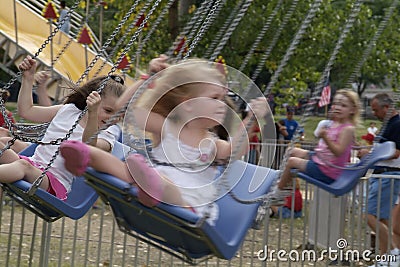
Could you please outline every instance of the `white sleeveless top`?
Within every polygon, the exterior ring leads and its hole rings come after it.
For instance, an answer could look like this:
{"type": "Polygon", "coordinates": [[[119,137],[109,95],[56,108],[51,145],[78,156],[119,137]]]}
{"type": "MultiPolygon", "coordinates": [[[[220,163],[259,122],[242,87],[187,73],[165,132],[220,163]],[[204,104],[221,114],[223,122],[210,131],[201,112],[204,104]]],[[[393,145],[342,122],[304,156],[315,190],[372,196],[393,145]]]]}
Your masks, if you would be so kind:
{"type": "MultiPolygon", "coordinates": [[[[81,112],[74,104],[65,104],[60,109],[49,125],[43,138],[41,141],[46,143],[57,139],[65,137],[66,133],[70,130],[72,126],[76,121],[81,112]]],[[[60,155],[58,155],[49,170],[61,182],[68,192],[70,191],[74,176],[74,175],[66,170],[64,166],[64,158],[60,155]]],[[[31,160],[44,168],[47,166],[50,160],[58,149],[59,145],[38,145],[33,156],[30,157],[31,160]]],[[[114,125],[100,132],[97,139],[103,139],[110,143],[112,149],[116,138],[114,134],[118,135],[118,126],[114,125]]],[[[70,136],[69,140],[77,140],[82,141],[82,137],[84,129],[78,124],[70,136]]]]}
{"type": "Polygon", "coordinates": [[[159,145],[153,148],[152,153],[153,157],[160,162],[164,162],[180,164],[188,164],[192,167],[168,166],[156,165],[155,168],[164,177],[168,179],[178,187],[182,195],[183,200],[189,204],[194,210],[198,214],[202,216],[207,213],[210,216],[208,220],[209,224],[214,224],[219,215],[218,206],[215,202],[217,197],[217,193],[214,181],[219,171],[214,167],[203,166],[213,160],[215,155],[215,143],[216,137],[210,133],[210,138],[206,140],[204,146],[199,149],[183,143],[168,130],[168,122],[166,122],[165,132],[159,145]]]}

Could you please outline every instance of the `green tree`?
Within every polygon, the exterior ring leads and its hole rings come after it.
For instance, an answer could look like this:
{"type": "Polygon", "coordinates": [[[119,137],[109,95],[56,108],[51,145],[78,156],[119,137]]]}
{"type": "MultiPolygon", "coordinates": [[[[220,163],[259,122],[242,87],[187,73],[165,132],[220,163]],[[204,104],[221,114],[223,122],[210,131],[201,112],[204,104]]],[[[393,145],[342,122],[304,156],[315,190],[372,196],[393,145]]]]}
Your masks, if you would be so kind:
{"type": "MultiPolygon", "coordinates": [[[[278,102],[286,102],[294,105],[304,95],[313,91],[320,80],[339,37],[354,5],[357,0],[324,0],[303,37],[287,63],[271,91],[281,96],[278,102]]],[[[270,27],[253,53],[242,72],[251,77],[263,56],[270,49],[271,43],[289,12],[293,1],[283,0],[276,16],[270,15],[281,0],[254,0],[226,43],[220,53],[228,65],[239,68],[263,26],[270,20],[270,27]]],[[[333,88],[341,88],[347,86],[354,69],[363,60],[363,54],[377,30],[392,1],[364,1],[356,20],[334,61],[330,71],[330,80],[333,88]]],[[[400,47],[398,10],[396,10],[362,66],[360,74],[353,81],[361,96],[369,84],[374,84],[383,87],[387,85],[394,88],[399,85],[399,59],[400,47]]],[[[147,62],[154,57],[169,50],[178,35],[194,13],[194,6],[198,8],[203,1],[176,1],[155,31],[149,41],[144,44],[137,61],[141,68],[145,68],[147,62]]],[[[303,0],[298,2],[292,15],[282,29],[279,38],[262,66],[262,70],[257,80],[258,84],[264,91],[281,62],[295,35],[302,24],[314,1],[310,0],[303,0]]],[[[199,41],[191,56],[204,57],[207,50],[213,42],[219,43],[218,33],[235,9],[246,0],[225,1],[217,17],[199,41]]],[[[133,3],[120,0],[110,0],[105,15],[104,36],[108,36],[117,25],[133,3]]],[[[143,33],[142,38],[146,36],[168,1],[163,0],[149,20],[149,28],[143,33]]],[[[138,39],[130,52],[132,56],[136,56],[135,52],[140,44],[138,39]]],[[[127,26],[124,26],[113,45],[126,33],[127,26]]],[[[140,3],[134,12],[138,12],[145,3],[140,3]]],[[[128,25],[138,13],[134,13],[129,20],[128,25]]],[[[97,17],[93,16],[90,21],[98,21],[97,17]]],[[[228,28],[233,26],[231,21],[228,28]]]]}

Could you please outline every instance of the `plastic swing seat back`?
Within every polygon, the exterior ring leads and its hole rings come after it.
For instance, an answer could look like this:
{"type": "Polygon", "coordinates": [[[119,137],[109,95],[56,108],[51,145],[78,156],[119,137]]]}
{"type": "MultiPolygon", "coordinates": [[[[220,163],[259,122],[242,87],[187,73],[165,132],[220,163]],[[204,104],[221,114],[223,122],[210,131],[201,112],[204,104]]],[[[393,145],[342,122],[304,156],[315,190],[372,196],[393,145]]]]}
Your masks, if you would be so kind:
{"type": "Polygon", "coordinates": [[[357,184],[360,178],[364,176],[368,170],[372,168],[377,162],[382,160],[386,160],[392,157],[395,153],[396,148],[394,142],[389,141],[375,144],[371,153],[363,158],[356,164],[346,167],[341,173],[337,180],[330,184],[325,183],[312,177],[300,172],[296,173],[298,177],[310,183],[315,185],[324,190],[336,196],[341,196],[351,191],[357,184]]]}
{"type": "MultiPolygon", "coordinates": [[[[188,209],[161,203],[152,208],[144,206],[137,200],[137,188],[117,178],[104,173],[99,173],[89,167],[85,175],[88,183],[97,190],[98,194],[110,205],[117,223],[121,231],[133,236],[193,265],[213,256],[224,259],[231,259],[239,249],[249,229],[253,224],[260,203],[256,201],[245,204],[234,199],[231,194],[226,194],[216,201],[220,214],[214,226],[210,224],[198,215],[188,209]]],[[[235,161],[231,167],[227,178],[231,181],[237,181],[233,187],[232,191],[237,198],[250,200],[265,195],[270,189],[279,172],[267,168],[254,165],[241,161],[235,161]]]]}
{"type": "MultiPolygon", "coordinates": [[[[40,188],[39,187],[32,196],[28,195],[27,191],[31,188],[32,184],[24,180],[21,180],[10,184],[2,183],[2,188],[14,199],[28,209],[43,219],[48,222],[52,222],[62,217],[68,217],[75,220],[79,219],[85,215],[90,209],[98,198],[98,195],[95,190],[86,184],[83,176],[75,178],[70,192],[66,201],[62,201],[53,195],[40,188]]],[[[20,153],[23,155],[28,156],[34,155],[33,154],[37,145],[33,144],[20,153]]]]}

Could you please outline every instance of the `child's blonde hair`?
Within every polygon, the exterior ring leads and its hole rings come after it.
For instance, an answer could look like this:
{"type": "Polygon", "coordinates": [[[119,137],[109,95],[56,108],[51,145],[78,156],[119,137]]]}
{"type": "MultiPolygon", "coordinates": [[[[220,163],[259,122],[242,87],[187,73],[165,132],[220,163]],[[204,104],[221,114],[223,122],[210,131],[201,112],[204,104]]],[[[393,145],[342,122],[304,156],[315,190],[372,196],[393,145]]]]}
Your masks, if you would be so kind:
{"type": "Polygon", "coordinates": [[[203,60],[195,59],[190,59],[176,65],[171,66],[161,72],[159,77],[155,79],[153,88],[147,89],[138,100],[138,105],[161,115],[167,117],[173,110],[176,107],[184,101],[196,97],[201,92],[202,88],[200,84],[204,83],[211,84],[216,84],[221,86],[225,86],[226,80],[224,75],[216,69],[214,64],[203,60]]]}
{"type": "Polygon", "coordinates": [[[360,120],[361,106],[358,94],[355,92],[351,90],[343,89],[341,89],[337,91],[336,94],[337,96],[339,94],[344,96],[349,99],[354,108],[354,112],[355,113],[351,114],[350,120],[352,123],[352,124],[356,126],[360,124],[360,120]]]}

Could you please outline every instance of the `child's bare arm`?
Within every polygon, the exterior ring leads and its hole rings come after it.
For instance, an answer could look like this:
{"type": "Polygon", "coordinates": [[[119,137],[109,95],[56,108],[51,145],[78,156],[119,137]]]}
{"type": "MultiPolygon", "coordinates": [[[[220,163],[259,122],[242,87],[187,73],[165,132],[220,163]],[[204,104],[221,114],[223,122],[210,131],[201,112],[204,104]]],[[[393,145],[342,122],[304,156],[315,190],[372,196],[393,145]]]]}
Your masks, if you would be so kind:
{"type": "Polygon", "coordinates": [[[352,146],[354,139],[355,130],[353,126],[346,126],[339,135],[337,143],[327,138],[327,129],[321,129],[320,134],[320,138],[323,138],[329,149],[335,156],[339,156],[344,153],[349,146],[352,146]]]}
{"type": "Polygon", "coordinates": [[[40,71],[35,74],[35,79],[37,86],[36,92],[38,99],[38,104],[41,106],[51,106],[52,104],[50,97],[48,96],[47,89],[47,83],[50,77],[47,71],[40,71]]]}
{"type": "Polygon", "coordinates": [[[255,120],[265,117],[268,111],[268,106],[265,97],[258,97],[260,98],[253,99],[250,103],[250,111],[239,127],[239,131],[234,135],[230,142],[217,142],[217,159],[227,159],[235,148],[232,144],[242,144],[238,150],[237,156],[240,157],[247,153],[249,148],[249,137],[257,133],[254,132],[256,128],[252,126],[258,122],[255,120]],[[253,123],[250,127],[246,133],[246,127],[250,122],[253,118],[255,114],[255,119],[253,123]]]}
{"type": "Polygon", "coordinates": [[[37,106],[33,105],[32,90],[34,79],[34,75],[36,71],[37,62],[28,55],[19,66],[19,70],[23,71],[22,80],[20,91],[18,97],[18,114],[26,119],[36,122],[47,122],[52,120],[58,111],[61,107],[60,105],[56,105],[45,107],[37,106]]]}
{"type": "Polygon", "coordinates": [[[83,134],[82,137],[82,142],[89,142],[89,144],[93,146],[97,146],[97,137],[91,138],[98,130],[99,127],[98,122],[98,114],[100,106],[101,98],[100,94],[96,91],[92,91],[89,95],[86,100],[87,108],[88,106],[87,116],[88,116],[86,124],[84,128],[83,134]]]}

